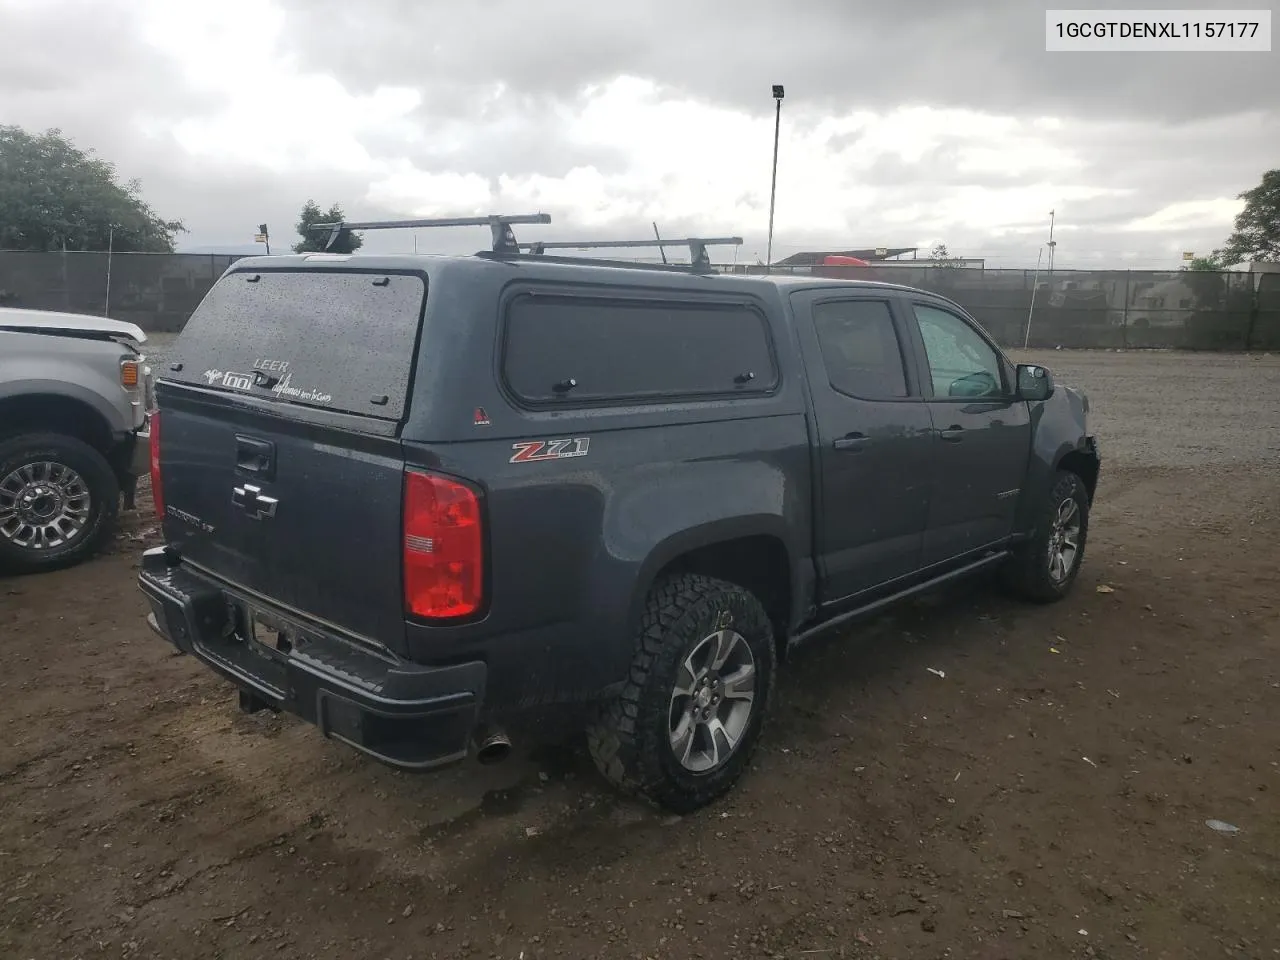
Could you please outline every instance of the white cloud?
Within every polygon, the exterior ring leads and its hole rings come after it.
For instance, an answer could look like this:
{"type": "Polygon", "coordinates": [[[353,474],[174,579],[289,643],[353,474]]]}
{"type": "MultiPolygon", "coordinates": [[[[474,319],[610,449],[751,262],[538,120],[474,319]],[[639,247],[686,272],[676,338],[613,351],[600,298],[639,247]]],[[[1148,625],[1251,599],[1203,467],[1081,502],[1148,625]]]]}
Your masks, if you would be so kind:
{"type": "MultiPolygon", "coordinates": [[[[399,209],[413,217],[451,216],[478,216],[490,213],[492,194],[489,182],[484,178],[476,175],[456,172],[430,173],[418,170],[402,161],[370,184],[366,197],[369,202],[394,209],[399,209]]],[[[360,219],[354,210],[347,213],[353,219],[360,219]]]]}
{"type": "Polygon", "coordinates": [[[352,95],[331,75],[300,72],[295,62],[282,53],[280,38],[285,25],[283,13],[261,0],[227,0],[211,6],[167,0],[137,0],[146,7],[144,38],[160,51],[183,51],[175,59],[188,83],[216,95],[222,103],[214,113],[182,121],[170,131],[180,147],[191,155],[285,172],[297,169],[371,173],[384,166],[362,144],[362,136],[376,131],[385,136],[390,131],[409,141],[417,128],[407,119],[423,100],[420,91],[404,87],[380,87],[365,95],[352,95]]]}
{"type": "MultiPolygon", "coordinates": [[[[1054,177],[1070,177],[1083,163],[1033,122],[966,111],[910,107],[824,118],[784,118],[779,157],[777,235],[801,232],[847,243],[850,233],[871,222],[936,230],[961,224],[972,230],[993,230],[1041,218],[1052,203],[1108,195],[1109,189],[1077,185],[1054,177]],[[1034,187],[961,187],[942,198],[915,203],[908,200],[911,185],[905,177],[901,189],[867,186],[862,175],[875,164],[914,163],[941,146],[953,148],[957,173],[1006,169],[1017,174],[1037,174],[1045,178],[1034,187]],[[849,146],[831,147],[832,137],[847,137],[849,146]]],[[[576,144],[620,146],[628,159],[628,169],[608,177],[591,168],[578,168],[561,178],[532,175],[501,178],[501,200],[559,209],[589,225],[668,218],[694,221],[718,232],[737,230],[767,218],[773,127],[740,111],[664,97],[656,84],[634,78],[624,78],[587,90],[581,109],[568,126],[576,144]]]]}
{"type": "MultiPolygon", "coordinates": [[[[567,17],[533,48],[519,37],[516,62],[495,55],[464,76],[475,13],[436,6],[420,45],[390,30],[391,7],[371,0],[367,16],[314,0],[303,24],[284,11],[285,0],[185,0],[0,0],[0,16],[15,17],[24,38],[0,76],[7,119],[32,127],[57,125],[143,182],[158,211],[187,221],[191,246],[240,242],[249,223],[292,223],[304,198],[341,203],[352,218],[549,211],[555,223],[528,231],[528,237],[649,236],[651,220],[668,231],[742,234],[747,256],[764,250],[774,129],[772,103],[714,96],[660,64],[671,49],[644,37],[646,17],[593,8],[587,42],[575,33],[584,18],[567,17]],[[104,35],[143,43],[63,83],[60,62],[104,35]],[[51,11],[82,13],[47,28],[61,46],[41,60],[44,4],[51,11]]],[[[727,20],[715,27],[718,53],[735,84],[787,78],[778,171],[774,255],[822,247],[911,245],[916,237],[942,238],[955,254],[986,257],[996,265],[1033,265],[1052,208],[1058,211],[1058,264],[1091,265],[1138,250],[1154,260],[1221,244],[1240,203],[1222,198],[1251,187],[1273,159],[1278,120],[1266,107],[1247,113],[1230,107],[1175,126],[1143,115],[1073,113],[1035,93],[1031,66],[1017,63],[1030,93],[1015,104],[969,83],[965,95],[903,79],[901,96],[870,90],[833,65],[825,92],[794,80],[809,61],[769,59],[769,77],[744,62],[734,44],[761,35],[761,25],[727,20]]],[[[911,44],[938,52],[949,45],[944,11],[912,21],[911,44]]],[[[859,34],[849,40],[848,65],[873,58],[880,45],[859,34]]],[[[412,249],[410,235],[369,234],[365,249],[412,249]]],[[[442,249],[473,250],[476,237],[442,237],[442,249]]]]}
{"type": "MultiPolygon", "coordinates": [[[[280,22],[268,18],[251,45],[233,52],[235,34],[213,30],[187,70],[207,77],[215,64],[236,56],[242,65],[272,62],[261,85],[233,69],[223,82],[227,106],[211,115],[185,121],[173,133],[183,149],[202,158],[260,165],[278,172],[301,168],[363,174],[370,182],[364,201],[416,216],[483,213],[493,208],[554,211],[558,219],[593,228],[677,221],[710,233],[740,232],[767,219],[773,128],[745,112],[668,95],[654,82],[626,76],[586,89],[575,109],[558,110],[569,148],[617,148],[625,157],[625,169],[607,175],[590,165],[574,167],[561,176],[522,172],[498,176],[496,185],[462,168],[433,172],[416,167],[407,155],[424,147],[433,159],[462,163],[473,143],[482,138],[497,142],[521,119],[505,114],[440,124],[428,140],[409,118],[420,102],[415,90],[382,87],[363,97],[350,94],[332,77],[291,73],[288,63],[275,63],[271,37],[280,22]],[[385,149],[400,148],[400,156],[374,156],[363,143],[373,131],[385,149]]],[[[1082,162],[1056,141],[1052,126],[974,111],[913,106],[822,117],[785,113],[779,155],[777,238],[800,233],[848,244],[851,231],[864,231],[860,242],[889,242],[892,229],[943,232],[960,224],[973,231],[1002,229],[1039,217],[1046,204],[1104,195],[1105,189],[1055,184],[1052,179],[1077,172],[1082,162]],[[940,199],[912,202],[906,177],[901,187],[866,185],[863,177],[874,165],[910,165],[939,149],[950,150],[955,173],[1036,174],[1046,178],[1035,187],[959,187],[940,199]]],[[[157,42],[172,40],[166,31],[195,29],[179,8],[164,8],[154,32],[157,42]]]]}
{"type": "Polygon", "coordinates": [[[1122,229],[1133,232],[1161,232],[1191,230],[1214,227],[1229,229],[1234,217],[1244,208],[1243,200],[1228,198],[1216,198],[1207,200],[1178,202],[1165,206],[1151,214],[1128,223],[1122,229]]]}

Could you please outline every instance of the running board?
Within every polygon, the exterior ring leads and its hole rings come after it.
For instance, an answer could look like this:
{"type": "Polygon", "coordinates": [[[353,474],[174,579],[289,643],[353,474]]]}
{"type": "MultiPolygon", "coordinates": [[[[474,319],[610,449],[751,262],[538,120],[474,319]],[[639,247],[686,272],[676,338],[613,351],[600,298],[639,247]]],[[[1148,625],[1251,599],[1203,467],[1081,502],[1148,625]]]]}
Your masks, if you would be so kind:
{"type": "Polygon", "coordinates": [[[1002,562],[1010,556],[1010,551],[1002,550],[949,572],[876,600],[868,604],[857,607],[816,624],[793,635],[789,640],[788,647],[799,645],[826,631],[864,617],[871,615],[910,597],[928,592],[953,581],[963,579],[1002,562]]]}

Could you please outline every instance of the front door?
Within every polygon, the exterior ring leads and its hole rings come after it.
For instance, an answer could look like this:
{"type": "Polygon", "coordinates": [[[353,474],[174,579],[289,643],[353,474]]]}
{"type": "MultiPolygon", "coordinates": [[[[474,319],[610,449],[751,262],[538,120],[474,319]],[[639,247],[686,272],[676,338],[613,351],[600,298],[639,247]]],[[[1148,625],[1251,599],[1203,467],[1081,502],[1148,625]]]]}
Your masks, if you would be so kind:
{"type": "Polygon", "coordinates": [[[884,294],[855,297],[812,291],[795,295],[796,315],[812,392],[819,441],[820,485],[816,531],[820,573],[820,598],[825,603],[839,601],[914,572],[919,564],[929,505],[931,451],[936,444],[930,418],[913,366],[905,361],[904,332],[884,294]]]}
{"type": "Polygon", "coordinates": [[[923,562],[926,566],[951,560],[1000,541],[1012,533],[1019,494],[1025,478],[1030,454],[1031,432],[1028,404],[1015,398],[1007,364],[1000,353],[968,318],[940,305],[916,301],[910,307],[930,414],[937,439],[932,469],[933,483],[928,525],[923,544],[923,562]]]}

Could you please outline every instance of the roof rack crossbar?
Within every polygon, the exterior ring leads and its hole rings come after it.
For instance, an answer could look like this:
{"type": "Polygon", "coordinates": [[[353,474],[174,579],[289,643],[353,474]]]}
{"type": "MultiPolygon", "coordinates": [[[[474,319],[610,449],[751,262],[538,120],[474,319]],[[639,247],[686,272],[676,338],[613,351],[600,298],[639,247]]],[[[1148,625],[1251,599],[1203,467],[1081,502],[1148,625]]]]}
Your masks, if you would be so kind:
{"type": "Polygon", "coordinates": [[[534,255],[541,255],[545,250],[558,249],[590,249],[689,246],[691,267],[708,268],[712,265],[706,248],[715,245],[730,245],[739,246],[743,244],[743,237],[720,237],[713,238],[652,239],[638,240],[576,241],[555,241],[524,243],[517,244],[519,249],[526,249],[534,255]]]}
{"type": "Polygon", "coordinates": [[[547,224],[551,222],[550,215],[545,213],[515,215],[492,215],[476,217],[441,218],[354,222],[346,221],[319,223],[309,226],[312,231],[328,230],[330,234],[325,245],[326,249],[330,248],[343,230],[407,229],[468,226],[489,226],[492,234],[492,252],[518,252],[520,247],[511,228],[511,224],[547,224]]]}
{"type": "Polygon", "coordinates": [[[541,262],[589,266],[662,271],[676,273],[716,273],[716,267],[707,268],[680,262],[674,263],[666,263],[620,259],[596,256],[575,256],[557,255],[554,251],[543,254],[535,254],[530,252],[510,253],[503,252],[479,251],[474,255],[484,258],[490,258],[504,262],[541,262]]]}

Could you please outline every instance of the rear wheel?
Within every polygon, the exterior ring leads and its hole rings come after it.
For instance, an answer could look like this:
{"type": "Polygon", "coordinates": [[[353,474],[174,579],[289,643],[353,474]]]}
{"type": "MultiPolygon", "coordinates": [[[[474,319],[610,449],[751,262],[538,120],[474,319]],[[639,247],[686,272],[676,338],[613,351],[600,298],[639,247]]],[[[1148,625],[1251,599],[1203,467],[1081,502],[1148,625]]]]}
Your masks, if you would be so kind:
{"type": "Polygon", "coordinates": [[[744,588],[705,576],[686,574],[661,582],[648,597],[627,685],[617,699],[606,705],[588,731],[589,750],[602,774],[619,789],[642,795],[674,812],[691,812],[729,791],[742,774],[761,735],[774,684],[776,656],[772,626],[760,602],[744,588]]]}
{"type": "Polygon", "coordinates": [[[1016,553],[1005,570],[1005,583],[1018,595],[1036,602],[1051,602],[1061,599],[1069,592],[1077,576],[1083,560],[1088,531],[1090,505],[1087,489],[1079,475],[1060,470],[1035,522],[1030,537],[1016,553]]]}
{"type": "Polygon", "coordinates": [[[105,457],[80,440],[59,434],[25,434],[0,443],[0,568],[21,574],[55,569],[82,561],[98,549],[111,531],[119,506],[119,486],[114,474],[105,457]]]}

